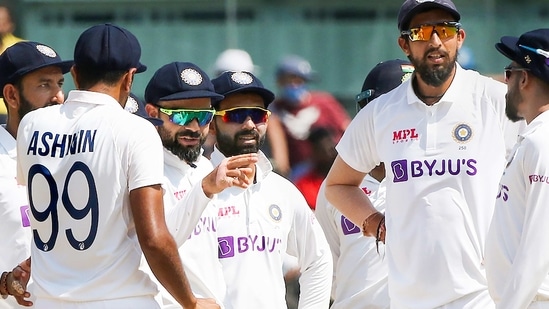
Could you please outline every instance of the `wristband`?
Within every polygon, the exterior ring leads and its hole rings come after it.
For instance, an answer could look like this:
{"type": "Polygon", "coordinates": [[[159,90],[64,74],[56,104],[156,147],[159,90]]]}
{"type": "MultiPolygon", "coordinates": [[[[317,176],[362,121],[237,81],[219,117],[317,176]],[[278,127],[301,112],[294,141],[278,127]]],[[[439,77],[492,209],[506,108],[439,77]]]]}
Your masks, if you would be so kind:
{"type": "Polygon", "coordinates": [[[5,299],[6,299],[9,294],[9,292],[7,286],[7,279],[9,272],[3,272],[0,278],[0,294],[4,300],[5,299]]]}
{"type": "Polygon", "coordinates": [[[365,219],[364,220],[362,224],[362,232],[364,236],[375,237],[377,240],[380,235],[379,234],[380,223],[384,220],[384,215],[380,212],[375,212],[370,215],[365,219]]]}

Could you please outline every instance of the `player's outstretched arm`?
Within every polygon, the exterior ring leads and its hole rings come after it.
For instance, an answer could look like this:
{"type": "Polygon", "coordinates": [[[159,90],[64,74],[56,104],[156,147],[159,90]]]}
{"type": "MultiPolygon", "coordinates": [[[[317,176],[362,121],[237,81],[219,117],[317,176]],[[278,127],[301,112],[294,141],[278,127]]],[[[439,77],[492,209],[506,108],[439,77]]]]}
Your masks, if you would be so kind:
{"type": "Polygon", "coordinates": [[[162,200],[162,189],[160,185],[155,185],[135,189],[130,192],[130,198],[131,208],[135,222],[136,230],[140,245],[146,259],[153,273],[160,282],[167,290],[178,302],[184,308],[220,308],[214,300],[208,299],[197,300],[191,290],[190,285],[184,272],[180,257],[174,240],[168,230],[165,222],[163,201],[162,200]]]}

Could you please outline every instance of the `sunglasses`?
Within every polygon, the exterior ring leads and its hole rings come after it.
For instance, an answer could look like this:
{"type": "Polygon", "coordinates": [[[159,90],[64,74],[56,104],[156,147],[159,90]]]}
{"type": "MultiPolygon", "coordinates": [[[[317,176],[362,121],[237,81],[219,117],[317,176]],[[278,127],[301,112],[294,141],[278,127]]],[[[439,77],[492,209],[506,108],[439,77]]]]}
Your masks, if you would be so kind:
{"type": "Polygon", "coordinates": [[[529,51],[533,52],[537,54],[545,57],[545,64],[549,66],[549,51],[541,50],[543,49],[538,49],[520,44],[518,46],[529,51]]]}
{"type": "Polygon", "coordinates": [[[429,41],[431,38],[433,33],[436,32],[438,36],[442,40],[456,35],[461,28],[461,24],[458,22],[441,22],[443,23],[429,24],[424,24],[417,27],[411,28],[409,30],[401,31],[401,36],[408,36],[411,41],[429,41]]]}
{"type": "Polygon", "coordinates": [[[197,110],[187,109],[174,109],[160,108],[161,112],[169,116],[169,120],[173,123],[182,126],[188,125],[190,123],[195,119],[198,121],[199,126],[203,126],[208,124],[212,121],[215,111],[216,110],[210,109],[201,109],[197,110]]]}
{"type": "Polygon", "coordinates": [[[505,83],[507,83],[513,71],[530,71],[530,69],[526,68],[518,67],[514,67],[510,65],[504,68],[504,79],[505,83]]]}
{"type": "Polygon", "coordinates": [[[263,123],[267,121],[271,113],[269,110],[263,108],[257,107],[238,107],[229,109],[217,111],[215,113],[216,116],[221,116],[222,122],[230,122],[242,124],[249,116],[254,123],[263,123]]]}

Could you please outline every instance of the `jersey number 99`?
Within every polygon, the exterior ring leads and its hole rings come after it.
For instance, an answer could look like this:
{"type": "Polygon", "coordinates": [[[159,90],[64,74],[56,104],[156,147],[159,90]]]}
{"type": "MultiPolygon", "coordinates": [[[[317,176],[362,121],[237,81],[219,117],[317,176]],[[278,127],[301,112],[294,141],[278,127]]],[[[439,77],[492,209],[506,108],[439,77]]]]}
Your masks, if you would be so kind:
{"type": "MultiPolygon", "coordinates": [[[[63,205],[70,217],[76,220],[81,220],[90,215],[91,223],[88,236],[83,240],[77,240],[70,228],[65,230],[66,237],[71,246],[77,250],[87,250],[93,243],[97,233],[99,214],[98,200],[95,182],[92,174],[87,165],[77,160],[72,166],[66,176],[61,197],[61,201],[63,205]],[[88,185],[88,200],[84,208],[78,209],[73,205],[68,192],[69,181],[75,172],[81,172],[84,176],[88,185]]],[[[57,184],[48,168],[40,164],[35,164],[29,169],[28,178],[28,192],[30,208],[34,219],[40,222],[44,222],[51,216],[51,235],[45,243],[36,229],[33,229],[33,236],[34,242],[37,248],[45,252],[52,250],[56,243],[59,230],[59,225],[58,210],[57,206],[59,198],[57,184]],[[50,200],[48,207],[42,211],[37,210],[33,202],[32,192],[33,180],[36,175],[42,175],[49,186],[50,200]]]]}

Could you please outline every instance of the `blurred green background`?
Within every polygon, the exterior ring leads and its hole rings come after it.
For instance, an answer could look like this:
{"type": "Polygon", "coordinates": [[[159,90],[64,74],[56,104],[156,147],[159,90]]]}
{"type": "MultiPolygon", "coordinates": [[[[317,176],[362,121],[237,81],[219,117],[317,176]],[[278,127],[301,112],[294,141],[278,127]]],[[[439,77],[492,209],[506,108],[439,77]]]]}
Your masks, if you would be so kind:
{"type": "MultiPolygon", "coordinates": [[[[13,0],[8,2],[16,19],[16,35],[25,39],[38,41],[51,45],[65,59],[72,59],[73,47],[78,36],[85,28],[98,23],[111,22],[127,28],[137,36],[142,46],[142,61],[149,69],[136,77],[133,92],[142,97],[145,85],[156,69],[171,61],[191,61],[213,75],[213,64],[218,54],[227,48],[240,48],[249,52],[255,64],[260,67],[259,78],[275,92],[274,73],[277,62],[286,54],[296,54],[308,59],[320,78],[311,88],[328,90],[339,98],[353,116],[355,109],[352,96],[359,92],[366,73],[379,61],[404,57],[396,42],[398,35],[396,19],[402,0],[304,0],[300,1],[238,0],[174,0],[170,1],[138,0],[13,0]]],[[[549,0],[453,0],[462,15],[462,22],[467,36],[460,60],[466,66],[473,67],[482,73],[499,76],[508,61],[495,50],[494,45],[502,35],[519,35],[525,31],[549,26],[549,0]]],[[[73,88],[71,77],[67,74],[66,91],[73,88]]]]}

